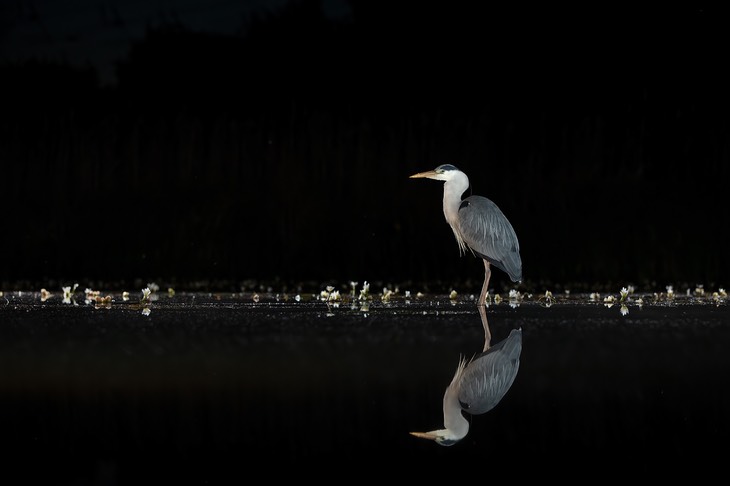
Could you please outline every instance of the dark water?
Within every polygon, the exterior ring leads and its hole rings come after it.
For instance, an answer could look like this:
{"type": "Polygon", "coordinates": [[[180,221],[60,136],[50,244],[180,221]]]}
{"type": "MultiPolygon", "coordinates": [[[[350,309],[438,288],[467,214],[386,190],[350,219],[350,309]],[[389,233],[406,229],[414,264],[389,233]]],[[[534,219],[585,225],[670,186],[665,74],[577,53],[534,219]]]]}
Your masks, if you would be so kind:
{"type": "Polygon", "coordinates": [[[553,303],[531,296],[510,307],[509,302],[492,303],[487,310],[493,344],[505,338],[513,328],[522,328],[523,346],[518,376],[502,401],[488,413],[471,417],[469,434],[454,446],[444,447],[408,433],[443,428],[442,397],[461,357],[481,352],[485,335],[474,301],[441,297],[406,298],[400,294],[385,302],[375,294],[367,307],[346,295],[336,306],[309,296],[262,294],[256,303],[253,294],[166,293],[140,307],[139,292],[126,301],[117,293],[109,304],[86,302],[82,292],[67,304],[57,294],[42,302],[39,293],[6,293],[0,299],[0,413],[6,475],[18,472],[26,479],[52,479],[48,484],[135,484],[164,481],[187,484],[234,484],[290,478],[347,481],[365,478],[385,480],[395,471],[413,479],[432,479],[443,471],[453,477],[518,478],[537,474],[543,478],[593,480],[609,475],[619,477],[676,478],[679,473],[697,479],[720,471],[729,439],[730,315],[725,298],[644,296],[641,307],[633,295],[623,315],[618,304],[609,306],[586,295],[558,298],[553,303]]]}

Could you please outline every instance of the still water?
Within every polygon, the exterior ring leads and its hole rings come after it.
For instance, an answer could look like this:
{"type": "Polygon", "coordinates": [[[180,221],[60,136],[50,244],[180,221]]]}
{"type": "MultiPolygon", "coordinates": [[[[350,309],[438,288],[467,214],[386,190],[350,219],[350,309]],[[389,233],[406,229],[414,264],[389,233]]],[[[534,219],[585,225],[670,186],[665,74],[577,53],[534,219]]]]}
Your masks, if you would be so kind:
{"type": "Polygon", "coordinates": [[[137,484],[145,480],[193,484],[244,484],[264,473],[267,481],[295,477],[325,480],[386,479],[396,471],[414,480],[480,475],[498,478],[533,476],[561,479],[617,477],[675,478],[684,473],[697,480],[724,470],[730,436],[730,314],[726,297],[699,296],[631,295],[622,304],[602,296],[525,296],[517,301],[492,301],[486,311],[492,346],[505,339],[514,328],[523,330],[517,377],[496,406],[486,413],[467,417],[470,425],[467,436],[448,448],[410,434],[444,428],[442,400],[461,358],[480,354],[486,345],[483,321],[473,300],[442,296],[371,296],[370,301],[346,296],[337,302],[314,295],[175,293],[149,296],[110,294],[109,299],[77,292],[71,299],[31,292],[5,292],[0,299],[0,413],[6,475],[18,473],[29,481],[42,478],[57,484],[137,484]]]}

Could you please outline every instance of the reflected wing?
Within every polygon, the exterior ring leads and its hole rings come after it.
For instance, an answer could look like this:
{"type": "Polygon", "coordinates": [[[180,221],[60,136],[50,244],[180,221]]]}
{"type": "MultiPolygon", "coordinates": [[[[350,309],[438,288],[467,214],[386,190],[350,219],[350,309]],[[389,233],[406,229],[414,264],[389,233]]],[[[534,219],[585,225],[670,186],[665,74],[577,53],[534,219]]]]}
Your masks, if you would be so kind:
{"type": "Polygon", "coordinates": [[[522,348],[522,334],[521,329],[513,329],[508,337],[474,358],[468,365],[464,372],[460,387],[459,400],[464,410],[474,415],[486,413],[497,405],[508,391],[515,379],[519,368],[519,361],[522,348]]]}

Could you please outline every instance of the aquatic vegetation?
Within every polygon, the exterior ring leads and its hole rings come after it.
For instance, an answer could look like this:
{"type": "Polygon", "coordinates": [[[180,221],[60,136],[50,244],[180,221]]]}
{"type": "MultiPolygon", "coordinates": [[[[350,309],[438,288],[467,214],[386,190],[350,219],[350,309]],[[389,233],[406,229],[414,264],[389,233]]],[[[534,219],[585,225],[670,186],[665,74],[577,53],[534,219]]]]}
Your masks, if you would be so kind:
{"type": "Polygon", "coordinates": [[[366,281],[365,281],[359,295],[359,300],[366,300],[370,298],[369,292],[370,288],[370,284],[366,281]]]}
{"type": "Polygon", "coordinates": [[[336,302],[341,300],[340,292],[333,287],[335,286],[327,286],[326,289],[320,292],[319,299],[328,302],[336,302]]]}
{"type": "Polygon", "coordinates": [[[550,290],[546,290],[544,295],[540,296],[538,300],[540,302],[545,306],[548,307],[552,306],[553,303],[555,303],[555,299],[552,292],[550,290]]]}
{"type": "Polygon", "coordinates": [[[72,300],[75,305],[75,299],[73,299],[73,295],[75,292],[79,284],[75,283],[73,287],[69,286],[66,286],[62,287],[63,295],[63,303],[68,304],[72,303],[72,300]]]}
{"type": "MultiPolygon", "coordinates": [[[[382,291],[375,294],[370,294],[371,282],[349,280],[341,284],[329,283],[308,294],[304,284],[295,288],[306,293],[291,293],[292,286],[277,291],[274,286],[257,284],[238,292],[223,291],[206,293],[214,300],[223,303],[237,301],[244,305],[249,304],[272,303],[284,305],[307,305],[313,302],[326,303],[328,312],[358,312],[364,315],[385,307],[397,312],[405,311],[405,306],[434,305],[434,311],[440,311],[438,305],[459,308],[465,304],[476,302],[476,297],[471,288],[461,289],[457,284],[444,288],[425,286],[423,290],[412,289],[400,291],[398,284],[377,285],[382,291]]],[[[633,285],[627,284],[612,292],[601,287],[601,291],[575,292],[565,287],[533,294],[521,288],[505,288],[502,293],[494,292],[487,295],[486,306],[506,304],[513,309],[523,306],[538,305],[545,307],[591,303],[601,304],[611,309],[614,305],[623,317],[636,309],[640,310],[645,306],[676,306],[702,304],[724,306],[728,304],[727,293],[724,287],[717,287],[713,290],[709,285],[684,283],[680,285],[665,285],[662,292],[649,290],[636,291],[633,285]]],[[[195,299],[198,292],[179,292],[165,285],[166,293],[170,299],[164,299],[149,286],[142,289],[138,299],[131,297],[134,292],[97,289],[98,281],[85,287],[78,284],[58,287],[64,292],[49,293],[47,285],[38,291],[25,292],[21,291],[4,292],[5,302],[9,303],[30,293],[36,301],[47,302],[57,298],[58,303],[88,306],[95,309],[132,309],[142,311],[153,304],[160,305],[160,309],[179,303],[185,306],[188,299],[195,299]],[[82,300],[79,288],[84,289],[82,300]]]]}
{"type": "Polygon", "coordinates": [[[95,291],[89,288],[86,288],[84,292],[85,298],[84,303],[89,304],[96,300],[96,298],[100,296],[101,292],[97,290],[98,291],[95,291]]]}
{"type": "Polygon", "coordinates": [[[721,288],[716,291],[712,293],[712,299],[717,303],[727,298],[727,294],[724,288],[721,288]]]}
{"type": "Polygon", "coordinates": [[[629,290],[625,287],[623,287],[620,291],[620,302],[624,302],[626,300],[629,293],[629,290]]]}
{"type": "Polygon", "coordinates": [[[100,309],[102,308],[107,309],[111,309],[112,300],[112,296],[108,295],[104,297],[97,295],[93,299],[95,309],[100,309]]]}

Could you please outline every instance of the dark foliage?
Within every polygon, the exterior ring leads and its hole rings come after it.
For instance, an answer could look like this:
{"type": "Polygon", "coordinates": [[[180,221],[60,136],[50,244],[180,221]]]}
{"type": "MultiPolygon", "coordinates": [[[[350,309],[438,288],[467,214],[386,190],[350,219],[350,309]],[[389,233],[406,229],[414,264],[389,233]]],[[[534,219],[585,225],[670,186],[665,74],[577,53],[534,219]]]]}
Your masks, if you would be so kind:
{"type": "MultiPolygon", "coordinates": [[[[7,98],[0,116],[1,197],[5,230],[0,249],[5,258],[0,279],[131,279],[135,278],[318,281],[481,281],[482,266],[469,256],[461,257],[441,213],[441,185],[408,180],[408,175],[448,161],[468,172],[474,192],[493,198],[513,222],[521,241],[527,284],[537,288],[544,282],[698,283],[723,285],[729,269],[726,204],[722,196],[728,178],[729,130],[726,78],[716,66],[717,18],[694,10],[615,12],[594,7],[569,12],[491,7],[352,1],[352,18],[336,21],[325,17],[318,2],[292,2],[287,8],[249,19],[237,37],[190,31],[180,24],[153,28],[118,67],[118,86],[101,88],[93,70],[38,62],[3,65],[0,72],[7,98]]],[[[508,285],[507,277],[499,276],[494,285],[508,285]]]]}

